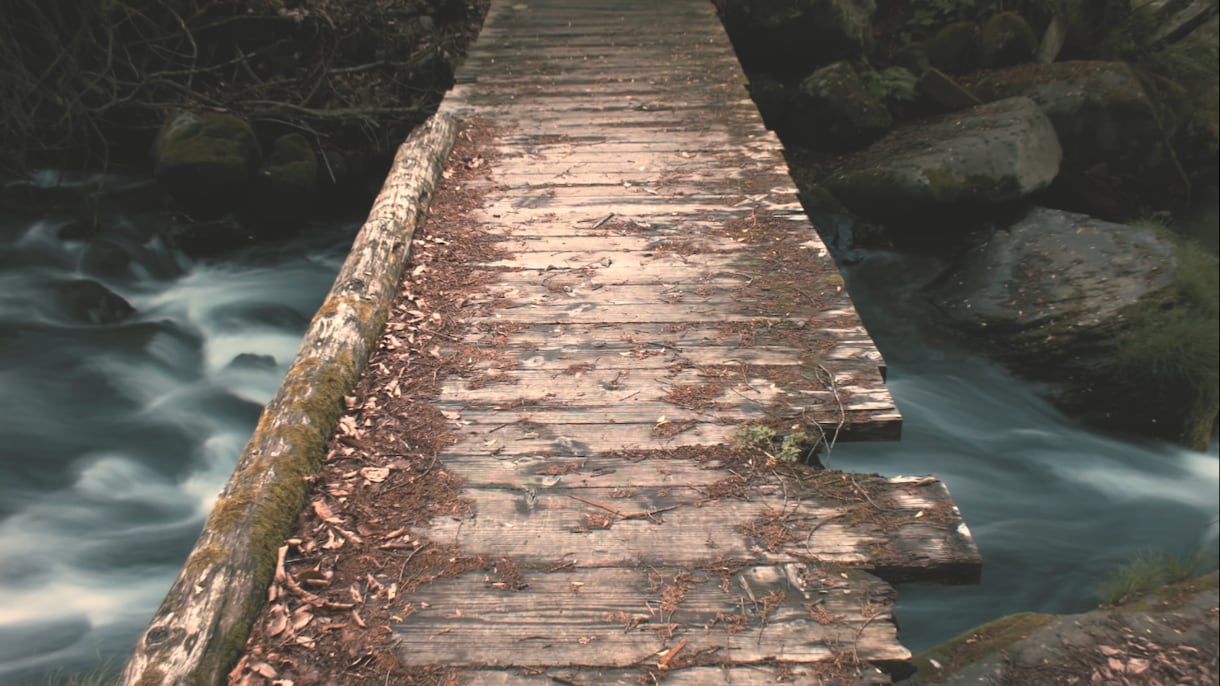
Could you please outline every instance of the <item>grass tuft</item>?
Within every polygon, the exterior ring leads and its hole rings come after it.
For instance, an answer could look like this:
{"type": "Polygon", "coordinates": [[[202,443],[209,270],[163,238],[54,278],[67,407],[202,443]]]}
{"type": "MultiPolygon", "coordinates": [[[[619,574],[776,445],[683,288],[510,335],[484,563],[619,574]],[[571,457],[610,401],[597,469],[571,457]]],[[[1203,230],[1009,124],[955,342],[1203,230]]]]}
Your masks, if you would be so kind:
{"type": "Polygon", "coordinates": [[[1184,557],[1163,553],[1144,552],[1137,555],[1134,559],[1117,570],[1104,581],[1097,592],[1104,604],[1117,605],[1166,585],[1185,580],[1198,575],[1203,566],[1204,560],[1202,553],[1197,552],[1184,557]]]}

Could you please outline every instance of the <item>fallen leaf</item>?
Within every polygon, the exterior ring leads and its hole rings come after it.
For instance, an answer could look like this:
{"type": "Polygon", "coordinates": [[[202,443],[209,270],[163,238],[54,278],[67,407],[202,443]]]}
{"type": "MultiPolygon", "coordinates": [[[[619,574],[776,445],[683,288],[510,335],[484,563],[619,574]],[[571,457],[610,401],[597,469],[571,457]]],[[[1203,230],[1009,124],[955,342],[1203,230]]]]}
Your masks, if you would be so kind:
{"type": "Polygon", "coordinates": [[[325,502],[319,499],[312,502],[312,506],[315,513],[322,521],[333,524],[341,523],[341,520],[335,516],[333,512],[325,502]]]}
{"type": "Polygon", "coordinates": [[[1102,654],[1108,657],[1118,656],[1122,651],[1113,647],[1106,645],[1099,645],[1097,648],[1102,654]]]}
{"type": "Polygon", "coordinates": [[[293,612],[293,616],[292,627],[295,632],[309,625],[314,619],[313,613],[309,611],[309,606],[302,606],[293,612]]]}
{"type": "Polygon", "coordinates": [[[328,538],[327,542],[322,545],[322,548],[328,550],[336,550],[343,547],[346,542],[343,538],[337,536],[333,530],[329,529],[327,531],[328,538]]]}
{"type": "Polygon", "coordinates": [[[267,630],[268,635],[273,637],[282,633],[287,629],[289,622],[289,617],[286,607],[281,604],[276,604],[268,611],[267,630]]]}
{"type": "Polygon", "coordinates": [[[383,482],[388,478],[390,471],[388,468],[380,467],[368,467],[360,469],[360,473],[363,478],[374,483],[379,483],[383,482]]]}
{"type": "Polygon", "coordinates": [[[267,679],[274,679],[279,673],[268,663],[260,661],[250,666],[252,671],[267,679]]]}

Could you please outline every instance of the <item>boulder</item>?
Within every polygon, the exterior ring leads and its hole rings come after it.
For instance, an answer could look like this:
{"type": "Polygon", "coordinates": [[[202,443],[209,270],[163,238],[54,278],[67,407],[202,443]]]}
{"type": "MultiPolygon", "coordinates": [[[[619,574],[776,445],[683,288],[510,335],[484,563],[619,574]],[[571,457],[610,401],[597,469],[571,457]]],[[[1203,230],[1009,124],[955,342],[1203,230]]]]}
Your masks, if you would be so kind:
{"type": "Polygon", "coordinates": [[[158,135],[154,150],[156,178],[169,194],[188,211],[203,216],[214,217],[237,208],[244,202],[259,164],[260,153],[255,135],[248,123],[235,115],[216,112],[188,112],[178,113],[166,123],[158,135]]]}
{"type": "Polygon", "coordinates": [[[1204,576],[1178,581],[1114,606],[1105,606],[1080,614],[1054,615],[1023,613],[1004,617],[966,632],[915,657],[916,674],[904,686],[977,686],[981,684],[1113,684],[1206,683],[1215,681],[1218,585],[1216,572],[1204,576]]]}
{"type": "Polygon", "coordinates": [[[89,279],[75,279],[51,284],[50,289],[51,300],[57,312],[68,320],[82,324],[109,325],[120,323],[134,313],[134,309],[129,302],[100,283],[89,279]]]}
{"type": "Polygon", "coordinates": [[[838,60],[864,56],[872,48],[872,19],[876,8],[874,0],[717,0],[716,4],[729,31],[736,51],[747,70],[771,71],[778,73],[807,73],[813,68],[838,60]]]}
{"type": "Polygon", "coordinates": [[[169,244],[177,251],[192,258],[209,258],[221,256],[251,245],[257,241],[257,237],[247,228],[230,215],[222,219],[176,225],[168,233],[169,244]]]}
{"type": "Polygon", "coordinates": [[[1052,125],[1031,99],[1014,98],[900,127],[867,148],[854,154],[822,183],[853,212],[891,224],[894,229],[909,228],[915,224],[931,228],[939,220],[1022,199],[1049,186],[1058,171],[1062,151],[1052,125]]]}
{"type": "Polygon", "coordinates": [[[1019,13],[1009,11],[995,14],[987,21],[982,30],[980,48],[983,65],[990,68],[1005,67],[1027,62],[1032,60],[1038,47],[1038,40],[1032,28],[1019,13]]]}
{"type": "Polygon", "coordinates": [[[945,26],[938,31],[926,42],[925,49],[930,65],[950,74],[964,74],[977,70],[980,65],[980,44],[978,26],[972,21],[961,21],[945,26]]]}
{"type": "Polygon", "coordinates": [[[975,83],[975,94],[987,101],[1023,95],[1035,101],[1053,123],[1063,148],[1063,170],[1054,193],[1053,205],[1116,220],[1143,213],[1148,207],[1159,209],[1175,205],[1188,195],[1190,187],[1150,98],[1130,66],[1124,63],[1086,61],[1021,66],[990,73],[975,83]],[[1150,177],[1157,178],[1157,183],[1148,183],[1150,177]]]}
{"type": "Polygon", "coordinates": [[[841,151],[856,149],[881,137],[895,123],[877,87],[877,74],[865,66],[859,66],[847,61],[840,61],[816,70],[801,82],[793,99],[785,130],[785,140],[792,140],[820,150],[841,151]]]}
{"type": "Polygon", "coordinates": [[[1215,420],[1215,383],[1217,363],[1216,259],[1193,256],[1183,262],[1182,252],[1168,236],[1146,228],[1110,223],[1085,215],[1034,207],[1019,215],[1009,227],[994,232],[986,242],[973,247],[929,290],[933,301],[953,323],[994,343],[1015,370],[1037,380],[1054,383],[1054,399],[1066,411],[1094,425],[1193,443],[1210,438],[1215,420]]]}
{"type": "Polygon", "coordinates": [[[290,133],[276,139],[268,156],[255,181],[255,194],[252,201],[261,226],[274,233],[280,233],[298,226],[311,215],[318,190],[318,159],[308,140],[300,133],[290,133]]]}

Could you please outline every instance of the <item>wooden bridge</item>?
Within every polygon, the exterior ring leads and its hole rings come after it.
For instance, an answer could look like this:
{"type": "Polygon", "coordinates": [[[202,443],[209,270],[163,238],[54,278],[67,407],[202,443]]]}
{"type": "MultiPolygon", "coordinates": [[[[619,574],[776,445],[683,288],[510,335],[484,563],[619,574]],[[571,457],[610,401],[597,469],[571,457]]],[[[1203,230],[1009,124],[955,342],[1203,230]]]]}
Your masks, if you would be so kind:
{"type": "Polygon", "coordinates": [[[902,420],[883,382],[884,362],[861,324],[830,257],[796,202],[778,142],[763,126],[724,31],[707,0],[497,1],[437,119],[405,145],[392,175],[420,170],[419,157],[446,158],[454,120],[464,127],[423,226],[392,218],[432,187],[391,177],[282,391],[269,407],[195,552],[128,664],[125,683],[219,681],[240,652],[232,683],[319,683],[624,684],[883,683],[910,670],[892,613],[895,581],[920,580],[966,583],[978,579],[979,554],[943,484],[933,477],[887,479],[804,464],[834,461],[836,441],[898,439],[902,420]],[[316,444],[296,438],[299,427],[325,434],[325,456],[295,530],[268,524],[271,479],[297,473],[282,465],[316,444]],[[339,358],[366,370],[355,390],[328,395],[317,388],[337,383],[325,366],[339,358]],[[338,420],[299,398],[335,402],[347,393],[346,414],[338,420]],[[249,620],[242,594],[267,602],[242,648],[249,620]],[[371,351],[341,329],[372,325],[376,349],[371,351]]]}

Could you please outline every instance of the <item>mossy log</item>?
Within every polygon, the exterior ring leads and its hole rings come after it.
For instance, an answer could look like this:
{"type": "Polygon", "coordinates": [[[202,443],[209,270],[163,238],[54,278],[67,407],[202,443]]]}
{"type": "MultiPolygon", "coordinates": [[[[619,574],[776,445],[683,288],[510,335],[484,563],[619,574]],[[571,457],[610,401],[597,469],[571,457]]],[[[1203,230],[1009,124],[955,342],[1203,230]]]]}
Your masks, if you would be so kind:
{"type": "Polygon", "coordinates": [[[138,643],[118,683],[126,685],[181,684],[222,684],[243,646],[274,571],[277,551],[302,508],[307,490],[306,480],[319,466],[325,444],[342,412],[342,397],[353,388],[377,340],[409,255],[413,234],[423,216],[456,136],[457,124],[451,115],[437,114],[415,130],[401,146],[389,174],[328,295],[309,326],[299,352],[275,397],[266,407],[184,567],[138,643]]]}

